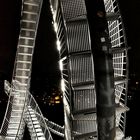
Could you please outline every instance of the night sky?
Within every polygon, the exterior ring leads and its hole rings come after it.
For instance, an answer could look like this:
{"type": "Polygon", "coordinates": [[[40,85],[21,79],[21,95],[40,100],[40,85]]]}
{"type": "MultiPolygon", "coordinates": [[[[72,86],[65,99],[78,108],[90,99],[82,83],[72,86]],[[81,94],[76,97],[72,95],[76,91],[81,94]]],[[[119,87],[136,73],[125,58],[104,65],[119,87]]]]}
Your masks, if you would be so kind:
{"type": "MultiPolygon", "coordinates": [[[[60,77],[60,73],[58,69],[58,53],[56,47],[56,38],[54,30],[53,32],[52,19],[48,5],[47,0],[44,0],[38,31],[35,48],[34,55],[32,71],[31,89],[35,95],[36,94],[42,95],[46,93],[51,93],[51,89],[59,87],[60,77]]],[[[13,66],[15,57],[18,38],[20,25],[20,16],[21,4],[21,0],[1,0],[0,3],[0,79],[5,79],[10,80],[12,75],[13,70],[13,66]]],[[[126,33],[128,44],[131,48],[129,51],[129,75],[131,79],[131,75],[135,75],[136,79],[140,80],[140,64],[139,66],[140,58],[140,0],[132,0],[134,1],[126,0],[119,0],[126,33]]],[[[52,107],[52,111],[54,114],[54,110],[52,107]]]]}
{"type": "Polygon", "coordinates": [[[18,0],[9,1],[7,0],[2,0],[0,6],[0,77],[2,77],[5,79],[10,79],[10,78],[12,71],[14,59],[15,54],[16,50],[18,35],[19,31],[20,9],[20,1],[18,0]]]}
{"type": "Polygon", "coordinates": [[[132,48],[129,51],[129,69],[130,79],[132,74],[136,76],[136,79],[140,80],[140,64],[139,66],[140,58],[140,0],[132,0],[134,1],[126,0],[119,0],[120,4],[120,8],[122,13],[123,20],[126,34],[128,47],[132,48]]]}

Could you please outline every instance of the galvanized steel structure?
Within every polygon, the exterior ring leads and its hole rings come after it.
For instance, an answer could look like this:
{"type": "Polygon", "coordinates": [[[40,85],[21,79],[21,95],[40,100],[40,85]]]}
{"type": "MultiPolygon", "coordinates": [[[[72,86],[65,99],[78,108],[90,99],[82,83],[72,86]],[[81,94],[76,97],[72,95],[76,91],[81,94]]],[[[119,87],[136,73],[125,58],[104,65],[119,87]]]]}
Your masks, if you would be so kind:
{"type": "MultiPolygon", "coordinates": [[[[62,82],[61,84],[63,92],[64,111],[65,119],[65,139],[71,140],[72,139],[92,139],[97,138],[97,130],[96,99],[97,94],[95,93],[94,66],[94,59],[91,46],[91,40],[89,26],[88,22],[86,5],[84,0],[59,0],[61,1],[50,0],[52,12],[54,20],[54,28],[56,32],[57,36],[57,46],[61,57],[60,62],[60,66],[62,74],[62,82]]],[[[111,52],[113,56],[114,80],[115,94],[116,122],[116,139],[123,139],[125,130],[125,118],[126,120],[125,112],[129,109],[126,107],[127,97],[127,81],[128,77],[127,70],[127,48],[121,16],[119,9],[118,4],[116,0],[108,0],[104,1],[106,12],[106,19],[108,20],[108,24],[109,36],[111,40],[111,48],[109,48],[109,52],[111,52]]],[[[103,43],[105,38],[101,38],[101,42],[103,43]]]]}
{"type": "MultiPolygon", "coordinates": [[[[64,128],[44,118],[35,100],[28,90],[32,60],[32,56],[34,48],[39,18],[41,10],[42,0],[23,0],[21,27],[18,45],[17,55],[14,68],[12,84],[11,89],[6,83],[6,89],[9,93],[9,99],[3,124],[1,128],[1,139],[10,139],[17,140],[23,138],[25,122],[27,125],[32,139],[44,140],[45,139],[52,139],[50,131],[62,137],[67,140],[77,139],[80,140],[96,139],[100,139],[98,125],[99,124],[96,105],[97,107],[98,102],[97,98],[98,94],[95,89],[96,85],[94,69],[95,68],[94,63],[92,40],[90,24],[89,18],[87,16],[89,11],[84,1],[88,2],[88,0],[50,0],[50,9],[52,12],[54,29],[56,32],[57,40],[56,44],[60,55],[60,68],[62,76],[61,83],[61,88],[63,92],[64,114],[64,128]]],[[[105,0],[104,3],[108,28],[109,38],[108,43],[110,43],[110,48],[103,47],[103,52],[107,49],[109,54],[113,56],[112,60],[114,73],[113,81],[114,89],[114,103],[115,107],[114,116],[116,116],[116,120],[111,124],[115,125],[115,134],[116,132],[115,140],[122,140],[125,136],[125,125],[126,117],[125,112],[129,109],[126,107],[127,99],[127,82],[128,78],[127,59],[127,48],[124,30],[121,15],[117,1],[118,0],[105,0]]],[[[104,43],[106,38],[102,37],[101,36],[100,42],[104,43]]],[[[100,11],[97,16],[103,16],[100,11]]]]}

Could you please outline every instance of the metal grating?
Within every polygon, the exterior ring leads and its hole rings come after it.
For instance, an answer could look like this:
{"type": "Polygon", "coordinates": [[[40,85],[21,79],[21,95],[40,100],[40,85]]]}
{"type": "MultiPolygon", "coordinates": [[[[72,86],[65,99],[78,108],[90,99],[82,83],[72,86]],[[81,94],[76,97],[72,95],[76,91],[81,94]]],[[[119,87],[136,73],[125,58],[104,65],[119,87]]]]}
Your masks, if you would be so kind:
{"type": "Polygon", "coordinates": [[[73,91],[73,105],[74,103],[73,108],[74,106],[73,111],[74,112],[84,110],[92,109],[96,107],[95,94],[95,93],[94,89],[87,89],[85,90],[79,90],[73,91]]]}
{"type": "MultiPolygon", "coordinates": [[[[110,21],[108,21],[108,25],[109,33],[111,41],[112,47],[124,47],[126,42],[125,41],[124,32],[123,30],[123,26],[121,16],[120,17],[119,15],[118,20],[110,21]]],[[[118,4],[116,0],[107,0],[107,3],[106,1],[105,6],[106,12],[110,12],[120,14],[118,4]]]]}
{"type": "Polygon", "coordinates": [[[75,131],[82,134],[91,133],[98,131],[97,130],[97,126],[96,121],[90,120],[74,120],[73,123],[73,131],[75,131]]]}
{"type": "Polygon", "coordinates": [[[67,33],[69,45],[68,47],[69,51],[69,53],[74,52],[79,52],[84,51],[91,50],[89,42],[89,38],[88,34],[89,34],[87,21],[85,20],[79,20],[81,21],[68,22],[67,25],[67,33]]]}
{"type": "MultiPolygon", "coordinates": [[[[96,95],[94,89],[94,72],[90,40],[88,24],[86,17],[86,10],[84,0],[60,0],[60,3],[54,2],[53,0],[54,12],[54,24],[57,24],[57,28],[56,32],[60,47],[60,57],[63,64],[62,77],[65,83],[65,89],[63,95],[64,106],[65,118],[65,139],[81,139],[79,140],[87,139],[93,139],[93,136],[98,136],[92,134],[97,132],[97,127],[95,122],[96,118],[96,110],[95,106],[96,104],[95,97],[96,95]],[[64,60],[65,56],[67,58],[64,60]],[[56,5],[61,4],[62,5],[56,5]]],[[[118,20],[108,21],[109,34],[111,39],[112,48],[113,52],[113,58],[114,74],[115,78],[119,78],[122,79],[126,77],[126,57],[125,49],[122,49],[116,52],[116,49],[120,48],[125,47],[124,36],[122,30],[121,16],[118,20]]],[[[117,105],[122,104],[124,105],[126,88],[125,89],[125,84],[124,79],[123,81],[115,84],[116,103],[117,105]]],[[[118,13],[118,9],[115,1],[108,0],[105,5],[106,5],[106,12],[114,12],[118,13]]],[[[126,110],[122,112],[116,112],[117,124],[120,128],[120,122],[123,121],[122,115],[126,110]]]]}
{"type": "Polygon", "coordinates": [[[87,14],[86,13],[86,9],[85,4],[83,0],[61,0],[62,5],[63,9],[64,18],[67,20],[68,19],[75,18],[79,16],[87,14]]]}
{"type": "Polygon", "coordinates": [[[80,55],[76,56],[70,57],[70,61],[71,73],[71,83],[72,85],[82,83],[94,81],[93,73],[93,69],[92,58],[89,54],[89,56],[85,55],[80,55]]]}

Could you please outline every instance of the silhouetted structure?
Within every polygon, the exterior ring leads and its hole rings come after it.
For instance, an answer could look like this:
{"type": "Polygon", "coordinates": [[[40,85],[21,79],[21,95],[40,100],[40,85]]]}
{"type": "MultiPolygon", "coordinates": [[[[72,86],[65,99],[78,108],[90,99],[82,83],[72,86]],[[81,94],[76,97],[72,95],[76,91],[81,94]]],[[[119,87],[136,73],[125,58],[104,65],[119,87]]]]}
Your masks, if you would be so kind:
{"type": "Polygon", "coordinates": [[[82,140],[87,139],[97,139],[101,140],[106,139],[110,140],[115,138],[117,140],[125,139],[125,125],[126,117],[125,112],[129,109],[126,107],[127,97],[127,81],[128,77],[127,68],[127,49],[121,16],[118,5],[116,0],[98,1],[94,1],[95,3],[92,16],[92,10],[89,1],[86,1],[86,6],[84,0],[62,0],[58,1],[54,0],[50,0],[50,10],[52,11],[54,28],[57,38],[56,43],[60,58],[61,83],[61,88],[63,92],[64,116],[64,127],[54,123],[45,118],[41,112],[37,103],[29,91],[32,60],[40,13],[41,12],[42,0],[38,1],[34,0],[23,0],[21,19],[21,25],[16,58],[12,81],[12,85],[10,89],[9,83],[5,83],[5,88],[9,97],[7,108],[3,123],[1,129],[1,138],[6,139],[22,139],[24,132],[25,124],[27,124],[31,139],[44,139],[52,140],[50,131],[62,137],[67,140],[76,139],[82,140]],[[93,15],[93,22],[91,18],[93,15]]]}

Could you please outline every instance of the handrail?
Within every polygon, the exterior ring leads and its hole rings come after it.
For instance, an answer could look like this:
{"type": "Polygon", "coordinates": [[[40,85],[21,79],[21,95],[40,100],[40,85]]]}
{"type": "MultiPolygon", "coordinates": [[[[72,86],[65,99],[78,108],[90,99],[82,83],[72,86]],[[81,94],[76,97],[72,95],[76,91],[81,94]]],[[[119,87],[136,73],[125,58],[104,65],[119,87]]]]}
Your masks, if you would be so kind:
{"type": "Polygon", "coordinates": [[[34,109],[32,110],[36,112],[41,115],[37,116],[36,115],[38,122],[39,120],[40,125],[42,123],[44,124],[39,126],[44,127],[43,129],[42,127],[42,130],[44,134],[45,138],[49,139],[47,140],[52,140],[52,138],[49,130],[48,129],[46,122],[40,109],[37,103],[34,98],[30,92],[28,92],[28,97],[27,108],[27,110],[30,105],[31,109],[34,109]],[[41,116],[43,117],[40,117],[41,116]]]}

